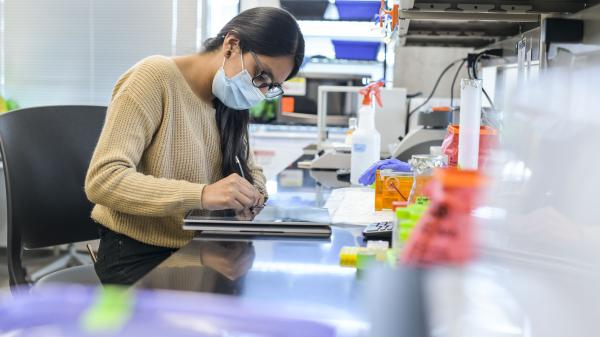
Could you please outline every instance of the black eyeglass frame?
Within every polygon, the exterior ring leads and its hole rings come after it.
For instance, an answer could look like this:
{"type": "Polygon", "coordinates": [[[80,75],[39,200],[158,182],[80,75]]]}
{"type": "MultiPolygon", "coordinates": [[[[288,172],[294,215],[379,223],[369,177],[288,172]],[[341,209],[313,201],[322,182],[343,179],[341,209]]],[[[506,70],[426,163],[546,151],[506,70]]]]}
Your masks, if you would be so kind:
{"type": "Polygon", "coordinates": [[[255,87],[260,89],[264,88],[268,88],[266,95],[265,95],[267,99],[273,100],[283,96],[284,92],[282,87],[282,83],[271,82],[273,81],[264,70],[264,68],[258,58],[254,52],[250,51],[250,55],[251,54],[257,66],[258,70],[258,74],[252,78],[252,83],[255,87]],[[270,83],[265,82],[265,77],[271,80],[270,83]]]}

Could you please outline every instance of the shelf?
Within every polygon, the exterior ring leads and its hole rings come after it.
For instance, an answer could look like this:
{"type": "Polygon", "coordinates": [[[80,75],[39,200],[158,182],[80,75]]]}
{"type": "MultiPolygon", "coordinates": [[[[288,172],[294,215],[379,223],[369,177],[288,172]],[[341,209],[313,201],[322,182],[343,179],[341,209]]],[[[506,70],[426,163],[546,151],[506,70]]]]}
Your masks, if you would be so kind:
{"type": "Polygon", "coordinates": [[[478,12],[456,11],[432,11],[410,10],[405,11],[400,11],[399,17],[402,19],[414,20],[437,21],[460,21],[467,22],[471,21],[476,22],[480,22],[484,21],[491,22],[539,22],[539,14],[518,12],[478,12]]]}
{"type": "Polygon", "coordinates": [[[356,20],[346,19],[342,20],[334,19],[324,19],[326,18],[320,19],[303,19],[301,18],[296,20],[299,22],[313,22],[318,23],[323,22],[327,24],[331,22],[346,23],[365,23],[374,24],[377,22],[372,19],[370,20],[356,20]]]}
{"type": "Polygon", "coordinates": [[[538,26],[538,23],[524,22],[520,23],[500,22],[469,22],[437,21],[411,21],[409,25],[409,30],[408,35],[436,35],[445,36],[449,35],[458,36],[478,36],[494,38],[513,36],[532,29],[538,26]]]}
{"type": "Polygon", "coordinates": [[[324,38],[342,40],[381,42],[382,40],[382,35],[375,24],[371,22],[351,21],[304,21],[300,20],[298,22],[305,38],[309,38],[313,37],[318,38],[324,38]]]}
{"type": "Polygon", "coordinates": [[[364,60],[339,59],[313,59],[315,60],[311,60],[307,63],[312,64],[317,64],[336,65],[340,65],[344,66],[351,65],[382,65],[383,63],[382,61],[372,60],[374,61],[364,60]]]}
{"type": "Polygon", "coordinates": [[[514,36],[537,27],[538,23],[524,22],[520,23],[510,22],[479,22],[475,21],[471,22],[441,21],[413,21],[410,22],[408,31],[406,35],[405,45],[410,46],[430,46],[461,47],[480,48],[498,41],[504,39],[514,36]]]}
{"type": "Polygon", "coordinates": [[[416,0],[413,9],[415,10],[428,11],[461,12],[469,11],[473,12],[512,13],[517,13],[521,12],[542,14],[559,13],[574,13],[586,8],[590,3],[590,1],[582,0],[460,0],[456,1],[444,0],[416,0]]]}
{"type": "Polygon", "coordinates": [[[416,35],[407,37],[405,44],[407,46],[427,46],[450,47],[476,48],[480,48],[495,42],[497,41],[496,39],[483,37],[466,37],[444,36],[420,36],[416,35]]]}
{"type": "Polygon", "coordinates": [[[399,17],[407,20],[409,29],[402,31],[401,42],[409,46],[432,46],[465,47],[480,48],[534,29],[539,26],[541,19],[541,14],[561,14],[574,13],[586,8],[600,0],[586,1],[582,0],[456,0],[415,0],[413,8],[400,11],[399,17]]]}

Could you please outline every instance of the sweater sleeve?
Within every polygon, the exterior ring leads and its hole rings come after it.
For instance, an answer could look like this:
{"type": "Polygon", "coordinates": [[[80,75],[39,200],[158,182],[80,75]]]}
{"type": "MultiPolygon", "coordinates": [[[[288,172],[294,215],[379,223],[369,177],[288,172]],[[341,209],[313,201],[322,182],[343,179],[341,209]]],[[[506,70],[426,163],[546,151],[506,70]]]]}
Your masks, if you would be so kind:
{"type": "Polygon", "coordinates": [[[137,171],[137,167],[145,150],[151,142],[154,134],[162,120],[162,91],[159,80],[135,74],[127,79],[122,79],[118,82],[108,109],[106,120],[88,170],[85,181],[85,191],[90,201],[120,212],[135,215],[158,217],[179,214],[191,209],[202,208],[201,199],[204,185],[181,180],[166,179],[143,174],[137,171]]]}
{"type": "Polygon", "coordinates": [[[262,169],[256,162],[252,147],[250,148],[250,152],[248,156],[248,166],[254,182],[254,185],[258,190],[265,198],[265,202],[268,198],[268,193],[266,187],[266,179],[262,169]]]}

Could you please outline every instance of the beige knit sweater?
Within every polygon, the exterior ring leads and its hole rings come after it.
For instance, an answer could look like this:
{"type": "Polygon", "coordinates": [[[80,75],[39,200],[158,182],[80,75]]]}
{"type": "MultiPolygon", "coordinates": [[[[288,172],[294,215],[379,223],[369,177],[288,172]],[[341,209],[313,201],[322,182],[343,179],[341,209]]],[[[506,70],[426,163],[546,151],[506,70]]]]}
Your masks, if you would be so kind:
{"type": "MultiPolygon", "coordinates": [[[[152,56],[141,61],[125,73],[115,85],[104,126],[90,164],[85,183],[85,190],[89,200],[95,204],[92,214],[93,219],[108,228],[142,242],[153,245],[178,248],[190,241],[194,233],[182,230],[182,222],[185,211],[202,208],[201,198],[204,186],[222,179],[221,168],[222,159],[219,134],[216,124],[214,108],[196,96],[172,59],[160,56],[152,56]]],[[[266,196],[264,176],[250,153],[249,166],[257,189],[266,196]]]]}

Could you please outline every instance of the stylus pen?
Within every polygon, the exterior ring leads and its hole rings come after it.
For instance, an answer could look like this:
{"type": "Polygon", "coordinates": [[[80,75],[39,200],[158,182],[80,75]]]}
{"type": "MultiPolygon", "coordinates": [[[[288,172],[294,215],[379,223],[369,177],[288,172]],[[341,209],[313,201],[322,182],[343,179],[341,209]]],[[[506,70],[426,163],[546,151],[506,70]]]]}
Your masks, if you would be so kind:
{"type": "Polygon", "coordinates": [[[243,168],[239,159],[237,155],[235,156],[235,160],[239,168],[240,173],[243,179],[244,178],[245,180],[245,175],[243,169],[243,168]]]}
{"type": "MultiPolygon", "coordinates": [[[[239,166],[239,170],[242,177],[243,178],[245,179],[245,176],[243,168],[239,159],[237,155],[235,156],[235,160],[238,166],[239,166]]],[[[257,205],[259,206],[254,206],[249,209],[254,212],[255,210],[264,208],[264,205],[257,205]]]]}

